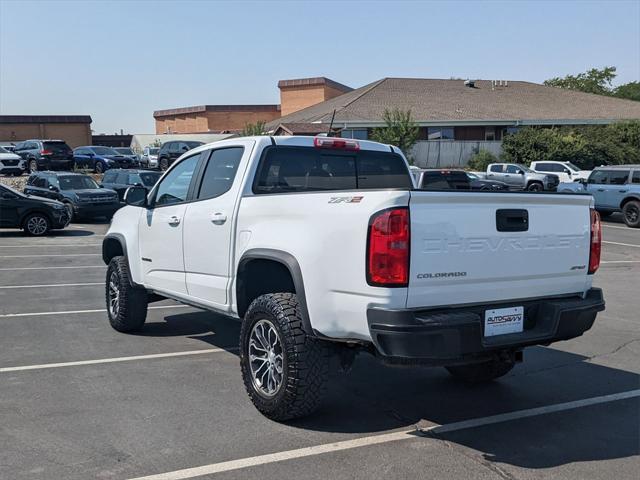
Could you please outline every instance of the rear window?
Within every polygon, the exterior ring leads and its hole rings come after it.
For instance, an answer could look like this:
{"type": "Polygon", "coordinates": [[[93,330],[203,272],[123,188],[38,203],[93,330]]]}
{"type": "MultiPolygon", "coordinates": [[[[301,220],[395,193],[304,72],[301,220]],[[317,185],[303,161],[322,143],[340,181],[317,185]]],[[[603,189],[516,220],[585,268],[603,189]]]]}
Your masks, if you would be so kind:
{"type": "Polygon", "coordinates": [[[58,153],[70,153],[71,149],[66,143],[62,142],[43,142],[44,149],[47,150],[58,153]]]}
{"type": "Polygon", "coordinates": [[[254,193],[259,194],[295,192],[328,191],[362,189],[412,188],[411,178],[403,158],[394,153],[360,150],[362,151],[343,151],[303,147],[292,147],[276,146],[267,149],[260,163],[253,188],[254,193]]]}
{"type": "Polygon", "coordinates": [[[427,190],[470,190],[470,182],[468,177],[465,172],[459,171],[427,171],[423,173],[421,188],[427,190]]]}

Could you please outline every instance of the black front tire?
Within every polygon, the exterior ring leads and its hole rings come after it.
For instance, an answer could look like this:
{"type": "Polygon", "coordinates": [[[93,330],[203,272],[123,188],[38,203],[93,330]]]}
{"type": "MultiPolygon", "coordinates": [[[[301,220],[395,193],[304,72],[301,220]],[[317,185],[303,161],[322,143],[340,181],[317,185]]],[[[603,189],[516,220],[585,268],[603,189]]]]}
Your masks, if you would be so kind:
{"type": "Polygon", "coordinates": [[[326,393],[329,374],[329,349],[326,342],[307,335],[304,330],[299,304],[296,295],[291,293],[275,293],[263,295],[254,300],[249,307],[242,323],[240,339],[240,360],[243,380],[248,394],[255,407],[265,416],[276,421],[283,421],[306,416],[315,411],[321,404],[326,393]],[[282,344],[282,381],[275,394],[267,396],[255,385],[249,355],[251,335],[255,324],[264,319],[274,327],[282,344]]]}
{"type": "Polygon", "coordinates": [[[445,367],[452,376],[467,383],[481,383],[488,382],[503,376],[510,372],[515,365],[514,361],[499,358],[495,358],[488,361],[464,365],[449,366],[445,367]]]}
{"type": "Polygon", "coordinates": [[[107,312],[110,324],[116,330],[123,333],[139,331],[146,321],[148,299],[146,290],[132,285],[128,264],[124,256],[116,256],[110,262],[107,269],[105,291],[107,312]],[[114,305],[113,299],[117,294],[117,300],[114,305]]]}
{"type": "Polygon", "coordinates": [[[44,214],[40,213],[32,213],[25,218],[23,224],[23,228],[25,233],[30,236],[43,236],[49,233],[51,226],[51,222],[49,218],[44,214]]]}
{"type": "Polygon", "coordinates": [[[67,213],[69,217],[69,223],[70,223],[74,220],[74,216],[75,217],[73,204],[70,202],[63,202],[67,211],[67,213]]]}
{"type": "Polygon", "coordinates": [[[625,204],[622,210],[625,224],[629,227],[634,228],[640,228],[640,201],[630,201],[625,204]]]}

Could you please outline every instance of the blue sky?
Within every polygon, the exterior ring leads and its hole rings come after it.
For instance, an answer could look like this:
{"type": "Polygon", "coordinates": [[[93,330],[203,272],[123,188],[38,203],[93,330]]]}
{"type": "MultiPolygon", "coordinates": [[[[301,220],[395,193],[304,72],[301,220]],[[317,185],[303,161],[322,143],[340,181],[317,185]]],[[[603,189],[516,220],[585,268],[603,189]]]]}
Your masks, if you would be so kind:
{"type": "Polygon", "coordinates": [[[89,1],[50,1],[0,0],[0,114],[91,114],[95,133],[113,133],[122,129],[131,133],[152,133],[154,128],[152,112],[157,109],[202,104],[279,103],[278,79],[324,76],[357,88],[385,76],[439,78],[449,77],[542,81],[551,77],[580,72],[592,67],[617,66],[619,84],[640,79],[640,0],[618,1],[330,1],[89,1]]]}

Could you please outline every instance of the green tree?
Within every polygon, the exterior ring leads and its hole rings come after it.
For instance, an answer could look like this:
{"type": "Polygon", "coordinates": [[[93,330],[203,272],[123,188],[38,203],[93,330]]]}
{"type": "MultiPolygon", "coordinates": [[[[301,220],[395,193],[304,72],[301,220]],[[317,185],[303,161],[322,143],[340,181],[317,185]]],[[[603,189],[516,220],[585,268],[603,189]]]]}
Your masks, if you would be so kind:
{"type": "Polygon", "coordinates": [[[412,148],[418,140],[419,132],[419,127],[413,120],[412,115],[410,110],[403,111],[397,108],[391,110],[385,109],[383,115],[383,119],[385,123],[385,127],[374,128],[371,137],[375,141],[397,146],[407,157],[412,164],[413,162],[410,153],[412,148]]]}
{"type": "Polygon", "coordinates": [[[564,77],[557,77],[546,80],[544,84],[548,86],[553,86],[561,88],[603,95],[611,95],[612,91],[612,82],[616,75],[616,67],[612,66],[599,69],[593,68],[585,72],[574,75],[568,75],[564,77]]]}
{"type": "Polygon", "coordinates": [[[489,164],[498,162],[498,158],[494,154],[487,150],[481,149],[471,157],[469,161],[468,166],[471,170],[478,171],[486,171],[489,164]]]}
{"type": "Polygon", "coordinates": [[[617,97],[622,98],[638,101],[640,101],[640,82],[636,81],[634,82],[630,82],[626,84],[621,85],[617,87],[613,90],[613,95],[617,97]]]}
{"type": "Polygon", "coordinates": [[[255,136],[264,135],[266,122],[264,121],[259,121],[255,123],[246,123],[241,133],[241,136],[255,136]]]}

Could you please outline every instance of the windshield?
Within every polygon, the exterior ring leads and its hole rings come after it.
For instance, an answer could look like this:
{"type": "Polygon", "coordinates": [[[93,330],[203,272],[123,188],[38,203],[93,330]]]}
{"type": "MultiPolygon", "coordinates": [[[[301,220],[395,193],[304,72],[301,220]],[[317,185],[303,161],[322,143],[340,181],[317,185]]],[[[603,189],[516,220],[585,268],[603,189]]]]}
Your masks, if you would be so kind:
{"type": "Polygon", "coordinates": [[[152,155],[157,155],[159,151],[159,148],[149,148],[149,154],[152,155]]]}
{"type": "Polygon", "coordinates": [[[107,147],[92,147],[93,152],[97,155],[118,155],[117,151],[111,148],[107,147]]]}
{"type": "Polygon", "coordinates": [[[144,173],[140,173],[140,177],[144,186],[151,187],[156,183],[161,176],[161,173],[157,172],[146,172],[144,173]]]}
{"type": "Polygon", "coordinates": [[[191,149],[195,148],[199,146],[204,145],[204,143],[196,141],[186,141],[185,144],[191,149]]]}
{"type": "Polygon", "coordinates": [[[527,167],[523,165],[519,165],[517,166],[526,172],[531,173],[536,173],[536,172],[528,167],[527,167]]]}
{"type": "Polygon", "coordinates": [[[132,155],[134,154],[132,150],[129,148],[114,148],[115,151],[122,154],[128,155],[132,155]]]}
{"type": "Polygon", "coordinates": [[[61,190],[68,190],[91,189],[97,189],[99,188],[97,184],[91,177],[79,175],[69,175],[67,176],[61,176],[58,178],[61,190]]]}
{"type": "Polygon", "coordinates": [[[580,171],[580,169],[576,166],[570,162],[566,162],[565,165],[566,166],[573,171],[576,172],[580,171]]]}
{"type": "Polygon", "coordinates": [[[0,153],[11,153],[11,152],[0,146],[0,153]]]}

